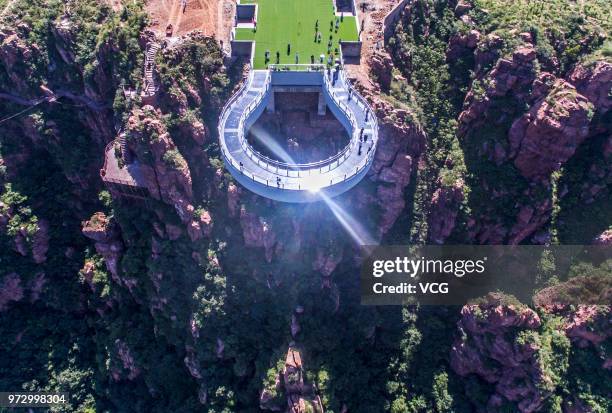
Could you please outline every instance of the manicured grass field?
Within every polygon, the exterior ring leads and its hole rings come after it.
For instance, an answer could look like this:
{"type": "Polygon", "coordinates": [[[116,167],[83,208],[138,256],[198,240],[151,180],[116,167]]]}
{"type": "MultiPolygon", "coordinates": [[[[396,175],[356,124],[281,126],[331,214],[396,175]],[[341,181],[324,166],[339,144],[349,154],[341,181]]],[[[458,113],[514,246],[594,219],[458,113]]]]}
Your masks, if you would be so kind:
{"type": "Polygon", "coordinates": [[[299,64],[311,63],[311,56],[315,56],[315,63],[319,63],[319,56],[323,53],[326,57],[331,54],[338,58],[339,40],[354,41],[358,40],[357,26],[354,16],[345,15],[336,31],[336,20],[341,18],[334,15],[333,0],[265,0],[247,1],[243,0],[242,3],[258,3],[257,30],[241,28],[236,30],[236,40],[256,40],[254,63],[255,70],[266,68],[265,53],[268,49],[270,53],[268,64],[277,64],[276,52],[280,53],[280,64],[296,64],[296,52],[299,56],[299,64]],[[315,26],[318,19],[319,23],[318,30],[321,34],[321,42],[315,42],[316,32],[315,26]],[[332,46],[328,55],[328,45],[332,35],[332,46]],[[287,50],[290,43],[290,51],[287,50]]]}

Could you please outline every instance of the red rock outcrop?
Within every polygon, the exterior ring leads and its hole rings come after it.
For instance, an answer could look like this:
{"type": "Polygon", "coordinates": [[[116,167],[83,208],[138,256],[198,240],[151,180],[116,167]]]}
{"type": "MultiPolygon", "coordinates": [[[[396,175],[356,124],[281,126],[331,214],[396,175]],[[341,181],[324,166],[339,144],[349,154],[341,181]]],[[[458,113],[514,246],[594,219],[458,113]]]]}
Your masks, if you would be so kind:
{"type": "Polygon", "coordinates": [[[439,185],[432,195],[430,202],[428,218],[428,238],[431,243],[442,244],[446,238],[450,235],[455,226],[459,206],[464,198],[464,183],[462,179],[458,179],[450,186],[445,186],[439,185]]]}
{"type": "Polygon", "coordinates": [[[455,372],[461,376],[476,374],[487,382],[495,385],[495,393],[489,398],[488,408],[494,411],[500,406],[504,399],[516,402],[520,413],[536,412],[548,395],[541,389],[540,383],[546,379],[543,375],[537,359],[538,348],[534,343],[514,341],[509,339],[517,331],[535,331],[542,325],[537,313],[527,307],[503,303],[499,295],[491,294],[484,303],[477,305],[467,305],[463,307],[458,325],[461,336],[456,339],[451,351],[451,366],[455,372]]]}
{"type": "Polygon", "coordinates": [[[184,359],[184,363],[193,378],[197,379],[201,379],[202,377],[198,361],[196,360],[196,356],[193,349],[187,348],[187,354],[184,359]]]}
{"type": "MultiPolygon", "coordinates": [[[[530,87],[536,77],[536,52],[532,45],[528,44],[516,49],[510,59],[503,58],[498,60],[493,69],[483,78],[476,79],[482,86],[482,92],[473,87],[466,96],[464,103],[465,110],[458,116],[460,135],[465,135],[470,128],[474,128],[483,122],[485,112],[489,109],[492,98],[500,97],[511,95],[520,101],[529,101],[531,92],[530,87]]],[[[490,58],[495,58],[495,53],[490,58]]]]}
{"type": "Polygon", "coordinates": [[[537,102],[530,111],[515,121],[509,132],[509,139],[511,147],[511,156],[515,157],[514,163],[524,177],[530,179],[545,179],[567,161],[575,152],[577,148],[588,136],[593,107],[589,100],[577,92],[573,86],[562,80],[558,80],[547,97],[537,102]]]}
{"type": "Polygon", "coordinates": [[[610,86],[612,83],[612,63],[604,61],[598,61],[590,66],[578,65],[570,75],[568,79],[576,88],[578,92],[585,96],[594,106],[597,111],[603,114],[612,109],[612,98],[610,94],[610,86]]]}
{"type": "Polygon", "coordinates": [[[391,58],[388,54],[384,53],[374,53],[370,61],[371,73],[377,80],[383,90],[389,90],[391,84],[392,76],[392,71],[394,66],[393,62],[391,58]]]}
{"type": "Polygon", "coordinates": [[[320,272],[323,277],[329,277],[333,272],[342,260],[343,256],[342,254],[331,254],[327,251],[321,248],[317,248],[316,253],[316,258],[312,265],[314,270],[320,272]]]}
{"type": "Polygon", "coordinates": [[[192,241],[196,241],[203,237],[210,237],[213,227],[213,221],[210,212],[204,210],[196,214],[193,219],[189,224],[187,230],[189,236],[192,241]]]}
{"type": "Polygon", "coordinates": [[[376,178],[381,184],[378,185],[375,200],[374,200],[381,209],[381,213],[379,221],[377,224],[378,234],[381,237],[391,228],[405,207],[404,191],[410,182],[411,175],[413,171],[412,156],[400,152],[396,156],[391,165],[382,167],[376,178]]]}
{"type": "MultiPolygon", "coordinates": [[[[469,237],[478,243],[506,243],[517,244],[529,238],[549,222],[552,206],[551,199],[542,199],[540,195],[550,187],[550,175],[570,159],[584,140],[601,132],[601,127],[592,123],[593,114],[607,110],[607,100],[600,90],[609,80],[609,64],[600,62],[585,68],[579,65],[568,78],[578,87],[545,71],[537,72],[536,52],[527,33],[520,33],[521,38],[526,43],[516,49],[511,58],[498,58],[497,53],[504,41],[490,34],[479,41],[487,46],[478,48],[476,52],[477,77],[464,102],[465,108],[459,117],[460,136],[471,136],[467,132],[475,131],[483,121],[497,123],[497,118],[491,117],[490,108],[492,100],[499,98],[512,98],[516,105],[526,105],[530,107],[529,111],[515,120],[508,132],[508,146],[503,142],[486,142],[482,144],[481,154],[500,167],[511,161],[518,170],[532,185],[520,193],[509,193],[510,189],[502,188],[486,176],[479,177],[481,187],[490,192],[491,199],[507,200],[511,197],[520,197],[524,200],[516,205],[515,223],[508,227],[508,219],[499,219],[493,211],[468,222],[469,237]],[[493,69],[484,74],[480,68],[493,64],[493,69]],[[598,104],[593,105],[591,99],[598,104]]],[[[601,184],[609,173],[599,164],[593,164],[589,173],[595,182],[585,186],[580,198],[586,201],[590,200],[606,186],[601,184]]],[[[540,238],[531,240],[538,243],[546,242],[546,234],[540,234],[540,238]]]]}
{"type": "Polygon", "coordinates": [[[37,226],[38,228],[32,239],[32,254],[34,261],[38,264],[44,263],[47,259],[46,255],[48,251],[49,247],[49,223],[46,219],[42,219],[38,221],[37,226]]]}
{"type": "MultiPolygon", "coordinates": [[[[146,159],[142,152],[150,152],[152,158],[150,162],[141,162],[141,168],[147,188],[152,197],[173,206],[179,217],[186,227],[187,234],[193,242],[205,237],[209,236],[212,230],[212,219],[210,213],[206,211],[196,215],[195,213],[191,171],[189,165],[179,150],[163,122],[161,111],[150,106],[145,106],[141,109],[135,109],[128,121],[128,129],[130,136],[130,146],[132,151],[137,154],[138,158],[146,159]]],[[[204,125],[197,121],[182,125],[189,137],[198,143],[204,142],[208,133],[204,125]]],[[[171,240],[177,240],[183,231],[179,228],[166,226],[167,232],[171,240]]]]}
{"type": "Polygon", "coordinates": [[[478,76],[482,77],[485,69],[494,64],[496,60],[500,57],[500,50],[504,47],[504,42],[501,37],[494,33],[481,37],[480,43],[474,52],[475,60],[475,71],[478,76]]]}
{"type": "Polygon", "coordinates": [[[205,144],[209,138],[210,134],[207,127],[203,123],[198,120],[196,120],[189,122],[182,122],[180,125],[181,131],[184,135],[192,138],[196,144],[201,146],[205,144]]]}
{"type": "Polygon", "coordinates": [[[410,182],[411,175],[417,167],[418,161],[426,145],[426,136],[424,131],[418,123],[413,120],[417,117],[407,108],[398,108],[382,97],[380,92],[391,79],[392,60],[389,55],[381,51],[372,58],[373,62],[370,67],[372,77],[378,80],[378,84],[365,79],[358,73],[352,80],[355,87],[359,92],[370,104],[379,121],[379,140],[372,166],[368,175],[369,179],[376,183],[376,189],[374,193],[364,190],[359,185],[356,189],[356,195],[358,203],[365,208],[375,205],[380,209],[380,218],[376,225],[378,238],[388,232],[401,214],[405,207],[404,191],[410,182]]]}
{"type": "Polygon", "coordinates": [[[446,55],[447,60],[451,61],[472,52],[478,44],[481,38],[481,33],[476,30],[471,30],[466,33],[458,33],[453,36],[449,41],[448,49],[446,55]]]}
{"type": "MultiPolygon", "coordinates": [[[[130,142],[147,142],[147,149],[151,150],[152,160],[152,165],[143,165],[143,171],[145,175],[146,185],[151,195],[155,198],[174,206],[181,219],[189,221],[188,217],[193,210],[192,202],[193,198],[191,175],[187,164],[178,151],[161,118],[161,112],[150,106],[145,106],[142,110],[138,109],[134,110],[128,121],[128,131],[131,137],[130,142]]],[[[141,152],[140,148],[134,144],[131,144],[137,155],[141,152]]]]}
{"type": "MultiPolygon", "coordinates": [[[[130,348],[125,342],[119,339],[115,339],[115,350],[121,364],[122,370],[127,371],[126,378],[129,380],[135,380],[141,373],[141,368],[137,366],[130,348]]],[[[116,367],[111,369],[111,375],[116,382],[122,379],[124,375],[120,368],[116,367]]]]}
{"type": "Polygon", "coordinates": [[[2,278],[0,284],[0,312],[4,311],[8,306],[10,302],[15,302],[19,301],[23,298],[24,294],[24,287],[22,286],[21,279],[17,273],[10,273],[2,278]]]}
{"type": "MultiPolygon", "coordinates": [[[[554,370],[557,366],[543,365],[543,359],[538,353],[546,341],[544,334],[551,334],[562,337],[578,347],[594,347],[604,361],[602,367],[606,369],[612,369],[612,360],[606,355],[602,344],[612,336],[612,313],[609,306],[585,305],[574,306],[555,304],[551,300],[555,292],[542,290],[534,299],[540,313],[546,318],[553,314],[561,317],[560,321],[554,321],[556,327],[553,332],[544,332],[540,329],[542,323],[539,314],[528,307],[512,301],[500,294],[490,294],[479,304],[465,305],[461,312],[461,318],[458,324],[458,334],[451,351],[451,366],[456,373],[462,376],[475,374],[487,382],[495,385],[495,392],[488,400],[487,411],[496,411],[503,403],[504,399],[516,402],[519,411],[524,413],[538,411],[554,387],[547,371],[554,370]]],[[[584,412],[589,410],[580,410],[575,400],[571,398],[564,400],[564,405],[569,409],[563,411],[584,412]]]]}
{"type": "Polygon", "coordinates": [[[512,227],[509,234],[508,243],[514,245],[518,244],[532,234],[539,228],[543,226],[549,220],[552,209],[552,203],[550,199],[544,199],[544,200],[536,202],[532,205],[522,205],[516,218],[516,222],[512,227]]]}
{"type": "MultiPolygon", "coordinates": [[[[4,27],[0,32],[0,63],[2,63],[10,79],[15,91],[23,96],[29,89],[26,79],[33,75],[32,68],[24,63],[32,60],[34,56],[40,53],[38,45],[28,46],[16,31],[4,27]],[[22,68],[23,72],[18,71],[22,68]]],[[[29,31],[28,25],[19,25],[23,31],[29,31]]],[[[34,97],[27,93],[26,97],[34,97]]]]}
{"type": "Polygon", "coordinates": [[[234,183],[229,183],[227,191],[227,201],[228,209],[230,217],[235,217],[239,210],[240,194],[240,190],[234,183]]]}
{"type": "Polygon", "coordinates": [[[454,10],[456,16],[460,16],[466,13],[472,9],[473,7],[471,1],[463,0],[459,0],[456,5],[454,10]]]}
{"type": "MultiPolygon", "coordinates": [[[[49,248],[49,222],[44,219],[40,219],[32,225],[28,226],[23,223],[12,237],[12,248],[23,257],[31,256],[36,264],[43,264],[47,259],[46,255],[49,248]],[[36,228],[33,231],[32,227],[36,228]]],[[[11,219],[16,215],[15,206],[10,206],[0,202],[0,230],[5,230],[7,225],[11,219]]]]}
{"type": "Polygon", "coordinates": [[[273,255],[276,242],[276,236],[269,223],[262,217],[260,217],[253,213],[248,211],[243,207],[240,212],[240,224],[243,230],[244,242],[247,247],[264,248],[266,261],[271,262],[273,255]]]}
{"type": "Polygon", "coordinates": [[[44,272],[39,272],[30,277],[26,282],[19,274],[12,272],[0,278],[0,312],[6,310],[10,305],[10,303],[14,303],[26,298],[32,303],[38,300],[43,292],[44,287],[48,281],[44,272]]]}
{"type": "Polygon", "coordinates": [[[95,247],[97,252],[103,257],[107,268],[116,282],[120,284],[122,283],[120,275],[119,262],[124,248],[120,236],[118,228],[113,219],[109,219],[103,212],[97,212],[87,221],[83,223],[82,232],[86,237],[95,241],[95,247]]]}
{"type": "Polygon", "coordinates": [[[611,289],[604,287],[599,279],[588,277],[575,277],[566,282],[540,290],[534,297],[534,302],[537,307],[546,313],[561,317],[563,321],[562,326],[563,331],[573,344],[580,348],[592,347],[600,356],[602,363],[602,368],[612,370],[612,358],[605,352],[605,344],[612,336],[612,312],[610,306],[602,305],[586,304],[587,302],[602,303],[610,302],[611,289]],[[568,296],[572,305],[568,304],[568,296]]]}
{"type": "Polygon", "coordinates": [[[612,313],[609,307],[603,306],[593,306],[581,305],[576,310],[569,313],[565,318],[564,329],[567,336],[580,347],[594,346],[598,346],[612,336],[612,313]]]}

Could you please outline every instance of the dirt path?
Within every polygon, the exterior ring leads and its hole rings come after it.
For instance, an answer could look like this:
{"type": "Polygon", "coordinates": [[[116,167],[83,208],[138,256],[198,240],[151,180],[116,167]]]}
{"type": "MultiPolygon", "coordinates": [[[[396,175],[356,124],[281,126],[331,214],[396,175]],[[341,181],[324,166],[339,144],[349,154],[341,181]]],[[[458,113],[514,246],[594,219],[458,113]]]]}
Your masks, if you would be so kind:
{"type": "Polygon", "coordinates": [[[213,36],[225,43],[229,41],[229,36],[232,26],[234,13],[233,9],[234,5],[232,0],[187,0],[185,10],[181,6],[181,0],[148,0],[146,5],[147,11],[151,19],[151,29],[155,31],[160,37],[164,37],[166,28],[171,23],[173,27],[173,36],[181,36],[192,31],[197,30],[201,31],[208,36],[213,36]]]}
{"type": "Polygon", "coordinates": [[[362,35],[362,47],[361,58],[358,64],[349,62],[346,67],[350,77],[355,79],[365,88],[370,90],[375,87],[370,77],[370,64],[373,54],[378,51],[384,53],[384,41],[383,28],[384,20],[387,15],[401,0],[357,0],[358,14],[361,20],[365,19],[364,28],[362,35]],[[363,8],[365,2],[365,13],[363,8]]]}
{"type": "Polygon", "coordinates": [[[217,15],[217,35],[219,39],[223,41],[225,45],[229,48],[230,36],[234,24],[235,8],[235,2],[231,0],[224,0],[221,2],[220,0],[217,15]]]}
{"type": "Polygon", "coordinates": [[[182,16],[183,15],[181,5],[181,0],[173,0],[169,16],[167,20],[166,27],[172,24],[173,30],[173,34],[179,32],[180,25],[182,16]]]}

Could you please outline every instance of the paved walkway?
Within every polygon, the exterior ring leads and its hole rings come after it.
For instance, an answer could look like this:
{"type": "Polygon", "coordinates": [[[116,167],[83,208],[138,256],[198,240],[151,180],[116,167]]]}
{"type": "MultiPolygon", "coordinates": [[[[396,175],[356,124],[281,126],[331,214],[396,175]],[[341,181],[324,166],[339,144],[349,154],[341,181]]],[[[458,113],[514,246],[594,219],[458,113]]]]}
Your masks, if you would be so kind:
{"type": "Polygon", "coordinates": [[[376,118],[365,102],[349,84],[342,70],[323,75],[324,79],[323,86],[328,106],[333,106],[348,118],[353,129],[348,131],[351,139],[347,147],[334,157],[310,164],[297,164],[280,162],[267,158],[253,149],[245,139],[243,127],[246,120],[253,111],[264,109],[259,105],[266,105],[265,99],[270,90],[271,71],[263,70],[253,70],[243,88],[231,98],[221,116],[219,126],[221,148],[228,168],[238,181],[260,195],[274,199],[298,202],[314,201],[316,197],[298,195],[303,192],[317,193],[322,190],[333,196],[349,189],[362,179],[372,162],[378,139],[378,130],[376,118]]]}

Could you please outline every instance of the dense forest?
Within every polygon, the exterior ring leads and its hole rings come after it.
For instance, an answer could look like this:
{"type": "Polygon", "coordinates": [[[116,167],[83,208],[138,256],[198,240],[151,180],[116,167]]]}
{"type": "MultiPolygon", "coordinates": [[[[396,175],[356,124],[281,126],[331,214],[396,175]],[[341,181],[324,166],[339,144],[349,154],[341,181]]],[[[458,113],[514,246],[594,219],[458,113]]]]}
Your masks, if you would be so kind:
{"type": "MultiPolygon", "coordinates": [[[[334,204],[292,205],[263,199],[240,187],[224,169],[216,134],[219,112],[243,79],[245,61],[228,59],[217,40],[197,32],[160,51],[155,59],[159,92],[154,104],[142,98],[142,70],[150,35],[144,1],[124,1],[118,10],[99,0],[0,0],[0,41],[0,391],[66,391],[71,403],[49,409],[53,412],[203,412],[214,413],[280,411],[286,408],[286,389],[278,383],[289,347],[300,348],[304,378],[328,413],[391,412],[607,412],[612,410],[612,313],[608,306],[554,309],[495,293],[463,307],[369,307],[360,305],[358,240],[366,236],[382,244],[612,244],[612,39],[612,19],[608,1],[415,0],[406,2],[384,48],[391,64],[371,74],[378,84],[377,97],[405,119],[392,118],[422,131],[423,146],[399,152],[412,158],[401,183],[384,180],[398,154],[377,170],[334,204]],[[129,150],[142,166],[150,196],[143,200],[119,196],[100,179],[107,145],[124,132],[129,150]],[[346,232],[347,216],[354,217],[356,232],[346,232]],[[401,207],[390,219],[388,198],[401,207]]],[[[612,261],[574,269],[569,276],[610,274],[612,261]]],[[[542,287],[555,287],[563,278],[547,277],[542,287]]],[[[306,403],[306,411],[318,411],[319,405],[306,403]]],[[[383,121],[384,134],[397,133],[383,121]]]]}

